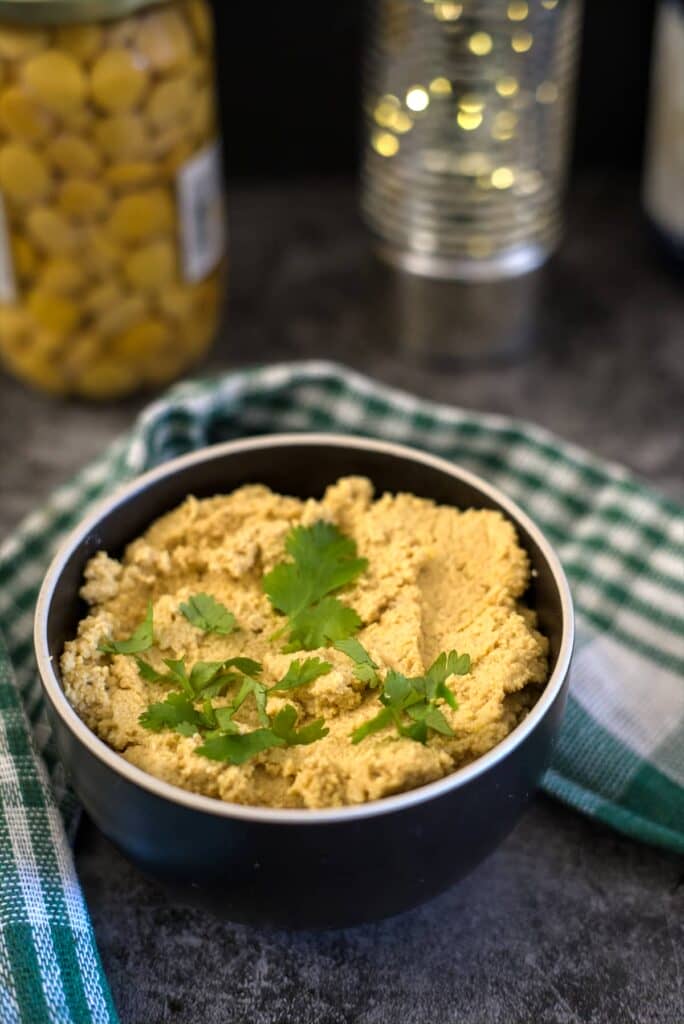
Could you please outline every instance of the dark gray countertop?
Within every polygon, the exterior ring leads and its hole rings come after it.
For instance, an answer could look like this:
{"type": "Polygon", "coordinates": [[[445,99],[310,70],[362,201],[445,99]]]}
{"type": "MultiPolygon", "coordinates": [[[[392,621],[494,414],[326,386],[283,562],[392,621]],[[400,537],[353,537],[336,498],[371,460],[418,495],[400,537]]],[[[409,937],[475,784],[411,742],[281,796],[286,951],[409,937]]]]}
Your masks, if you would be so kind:
{"type": "MultiPolygon", "coordinates": [[[[623,1022],[679,1024],[684,1020],[684,867],[676,858],[621,838],[541,796],[507,841],[464,882],[425,908],[373,927],[315,935],[265,934],[176,906],[126,862],[89,823],[83,824],[77,846],[77,862],[122,1024],[404,1024],[548,1024],[623,1022]]],[[[453,296],[420,290],[410,298],[375,267],[356,216],[353,192],[345,185],[237,189],[231,202],[232,278],[228,323],[205,371],[277,359],[323,357],[346,362],[385,381],[443,401],[524,416],[631,468],[675,497],[684,495],[684,434],[680,426],[684,395],[684,290],[658,263],[640,225],[636,190],[631,183],[593,177],[573,189],[567,240],[541,280],[532,341],[518,355],[495,361],[458,357],[463,335],[451,326],[453,359],[428,360],[418,353],[426,318],[456,325],[460,308],[443,313],[453,296]]],[[[135,399],[114,407],[52,403],[0,377],[0,468],[2,472],[1,533],[130,423],[143,402],[135,399]]]]}

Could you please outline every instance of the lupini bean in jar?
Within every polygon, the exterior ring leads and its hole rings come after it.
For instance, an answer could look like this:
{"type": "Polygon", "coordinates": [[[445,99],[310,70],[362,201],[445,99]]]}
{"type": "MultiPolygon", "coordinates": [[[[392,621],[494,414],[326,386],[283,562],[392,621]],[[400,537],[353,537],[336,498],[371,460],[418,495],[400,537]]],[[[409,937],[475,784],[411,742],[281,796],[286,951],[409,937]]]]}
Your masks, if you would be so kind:
{"type": "Polygon", "coordinates": [[[145,0],[0,0],[0,360],[18,377],[49,392],[96,398],[113,397],[174,379],[203,354],[214,337],[220,309],[224,243],[223,200],[214,98],[212,19],[206,0],[178,0],[162,3],[145,0]]]}

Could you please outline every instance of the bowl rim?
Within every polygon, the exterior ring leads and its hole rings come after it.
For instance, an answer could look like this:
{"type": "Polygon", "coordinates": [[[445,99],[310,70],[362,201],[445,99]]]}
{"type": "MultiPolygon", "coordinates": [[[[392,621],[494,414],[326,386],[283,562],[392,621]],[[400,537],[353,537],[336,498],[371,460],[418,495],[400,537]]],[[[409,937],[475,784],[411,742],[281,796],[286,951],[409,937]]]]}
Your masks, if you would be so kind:
{"type": "Polygon", "coordinates": [[[531,734],[556,700],[568,673],[574,641],[574,610],[569,584],[557,554],[538,526],[516,503],[488,481],[450,461],[409,446],[383,440],[336,433],[304,432],[256,436],[207,446],[165,462],[115,489],[110,495],[98,501],[92,509],[63,540],[49,566],[37,599],[34,624],[34,644],[41,684],[56,714],[75,739],[116,773],[155,796],[190,809],[224,818],[273,825],[321,825],[352,821],[403,810],[456,790],[502,761],[531,734]],[[101,740],[82,720],[69,703],[57,677],[48,648],[47,623],[52,598],[65,563],[102,518],[158,482],[194,464],[254,450],[306,445],[331,446],[378,452],[418,462],[466,482],[493,500],[516,525],[521,525],[537,545],[549,567],[560,598],[562,612],[561,641],[556,664],[538,701],[523,721],[487,753],[442,778],[407,791],[356,805],[318,809],[269,808],[233,803],[195,793],[159,779],[132,764],[101,740]]]}

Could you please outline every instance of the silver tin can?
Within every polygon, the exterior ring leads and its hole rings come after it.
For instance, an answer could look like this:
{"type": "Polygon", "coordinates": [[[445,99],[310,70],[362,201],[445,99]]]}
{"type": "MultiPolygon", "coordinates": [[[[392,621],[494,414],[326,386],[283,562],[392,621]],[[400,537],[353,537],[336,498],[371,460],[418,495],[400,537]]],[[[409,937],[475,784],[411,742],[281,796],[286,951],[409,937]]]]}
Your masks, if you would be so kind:
{"type": "Polygon", "coordinates": [[[495,281],[522,274],[541,266],[560,238],[562,198],[568,155],[582,0],[377,0],[372,3],[364,77],[365,138],[362,175],[362,208],[382,258],[405,271],[429,277],[478,282],[495,281]]]}

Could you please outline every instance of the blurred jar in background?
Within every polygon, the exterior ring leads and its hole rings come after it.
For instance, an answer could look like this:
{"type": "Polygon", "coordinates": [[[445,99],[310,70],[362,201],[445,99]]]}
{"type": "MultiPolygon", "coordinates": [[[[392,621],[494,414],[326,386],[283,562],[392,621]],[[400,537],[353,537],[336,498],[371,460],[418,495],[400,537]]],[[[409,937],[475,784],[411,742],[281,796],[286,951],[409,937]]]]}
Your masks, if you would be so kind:
{"type": "Polygon", "coordinates": [[[214,337],[219,313],[224,242],[222,183],[215,111],[212,21],[206,0],[179,0],[160,4],[139,0],[0,0],[0,358],[15,375],[51,393],[107,398],[165,383],[181,373],[205,352],[214,337]]]}
{"type": "Polygon", "coordinates": [[[559,241],[581,15],[581,0],[377,0],[372,6],[372,24],[367,54],[364,97],[366,130],[362,206],[381,256],[392,265],[415,274],[458,281],[496,281],[540,267],[559,241]]]}
{"type": "Polygon", "coordinates": [[[679,0],[662,0],[657,12],[653,48],[644,184],[644,204],[648,215],[661,241],[676,260],[684,263],[684,4],[679,0]]]}

